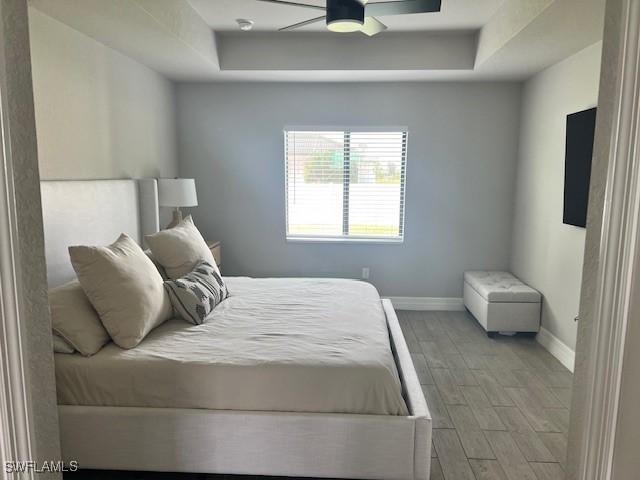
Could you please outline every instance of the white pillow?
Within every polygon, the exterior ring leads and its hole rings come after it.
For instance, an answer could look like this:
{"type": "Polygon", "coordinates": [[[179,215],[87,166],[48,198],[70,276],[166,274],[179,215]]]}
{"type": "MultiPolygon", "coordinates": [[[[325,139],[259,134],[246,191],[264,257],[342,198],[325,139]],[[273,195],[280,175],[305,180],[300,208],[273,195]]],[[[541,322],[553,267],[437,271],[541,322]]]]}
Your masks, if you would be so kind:
{"type": "Polygon", "coordinates": [[[146,249],[148,250],[144,250],[144,252],[147,256],[154,264],[161,276],[165,281],[169,279],[163,266],[156,260],[151,251],[152,250],[146,249]]]}
{"type": "Polygon", "coordinates": [[[65,340],[57,334],[53,333],[52,338],[53,336],[53,348],[55,353],[72,354],[75,352],[75,349],[65,340]]]}
{"type": "Polygon", "coordinates": [[[49,304],[53,331],[83,355],[90,356],[98,352],[111,339],[103,326],[97,313],[87,298],[79,282],[73,281],[62,286],[54,288],[49,291],[49,304]]]}
{"type": "Polygon", "coordinates": [[[157,262],[163,266],[169,278],[175,280],[180,278],[192,271],[195,266],[202,261],[208,262],[219,272],[213,256],[206,242],[194,224],[190,214],[173,228],[161,231],[155,234],[145,236],[145,240],[157,262]]]}
{"type": "Polygon", "coordinates": [[[168,295],[163,286],[163,279],[153,263],[138,245],[128,235],[122,234],[115,243],[106,247],[78,246],[68,247],[72,264],[78,276],[79,281],[89,300],[98,313],[102,323],[115,343],[123,348],[132,348],[138,345],[151,330],[171,317],[172,309],[168,295]]]}

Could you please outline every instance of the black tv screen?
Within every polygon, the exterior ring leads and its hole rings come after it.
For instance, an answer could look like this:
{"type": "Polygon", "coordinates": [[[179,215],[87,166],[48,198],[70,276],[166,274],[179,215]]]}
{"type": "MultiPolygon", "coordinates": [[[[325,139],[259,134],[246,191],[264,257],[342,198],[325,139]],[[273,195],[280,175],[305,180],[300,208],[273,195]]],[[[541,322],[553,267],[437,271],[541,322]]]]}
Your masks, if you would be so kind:
{"type": "Polygon", "coordinates": [[[593,150],[596,118],[596,108],[567,115],[567,129],[565,167],[564,204],[563,223],[580,227],[586,227],[586,222],[593,150]]]}

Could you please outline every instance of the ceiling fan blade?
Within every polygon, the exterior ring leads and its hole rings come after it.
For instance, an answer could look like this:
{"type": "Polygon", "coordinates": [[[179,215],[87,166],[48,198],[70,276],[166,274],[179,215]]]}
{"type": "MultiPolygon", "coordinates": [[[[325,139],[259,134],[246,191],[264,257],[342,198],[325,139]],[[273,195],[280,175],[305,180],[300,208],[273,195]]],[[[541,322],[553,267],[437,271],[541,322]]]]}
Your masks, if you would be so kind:
{"type": "Polygon", "coordinates": [[[367,3],[365,9],[366,16],[379,16],[407,14],[438,12],[441,10],[441,0],[404,0],[402,1],[386,1],[374,3],[367,3]]]}
{"type": "Polygon", "coordinates": [[[324,7],[319,6],[310,4],[302,3],[298,3],[289,1],[281,0],[256,0],[258,1],[283,5],[290,6],[294,6],[314,9],[319,10],[326,11],[326,8],[324,7]]]}
{"type": "Polygon", "coordinates": [[[326,17],[327,16],[321,16],[308,20],[284,27],[279,29],[279,31],[287,31],[296,29],[308,25],[322,21],[325,21],[326,17]]]}
{"type": "Polygon", "coordinates": [[[360,30],[363,33],[369,36],[373,36],[389,28],[384,24],[374,17],[365,17],[365,22],[363,26],[360,30]]]}

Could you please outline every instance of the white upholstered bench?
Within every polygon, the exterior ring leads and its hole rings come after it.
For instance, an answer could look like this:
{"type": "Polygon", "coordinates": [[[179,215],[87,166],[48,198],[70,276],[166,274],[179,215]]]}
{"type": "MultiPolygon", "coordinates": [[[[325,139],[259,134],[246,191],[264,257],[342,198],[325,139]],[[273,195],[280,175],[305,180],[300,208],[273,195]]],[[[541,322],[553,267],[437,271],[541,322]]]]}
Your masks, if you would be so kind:
{"type": "Polygon", "coordinates": [[[541,297],[540,293],[522,282],[510,273],[495,271],[469,271],[464,273],[464,303],[466,307],[474,316],[487,332],[490,337],[497,332],[525,332],[534,333],[539,331],[540,319],[541,297]]]}

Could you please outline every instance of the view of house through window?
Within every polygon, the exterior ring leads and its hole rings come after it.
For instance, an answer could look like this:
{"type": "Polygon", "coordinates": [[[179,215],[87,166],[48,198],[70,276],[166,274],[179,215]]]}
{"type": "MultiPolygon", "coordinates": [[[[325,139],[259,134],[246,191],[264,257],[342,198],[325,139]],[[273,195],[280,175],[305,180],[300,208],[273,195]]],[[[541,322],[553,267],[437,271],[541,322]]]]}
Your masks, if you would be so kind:
{"type": "Polygon", "coordinates": [[[407,129],[397,129],[386,131],[363,131],[349,130],[313,131],[309,129],[285,129],[287,239],[361,239],[402,240],[403,234],[405,175],[407,144],[407,129]]]}

